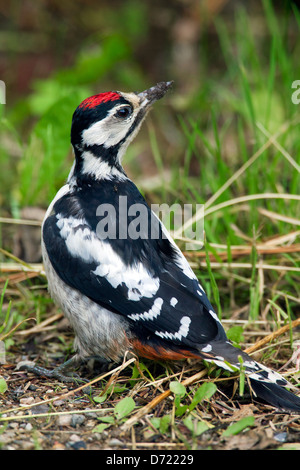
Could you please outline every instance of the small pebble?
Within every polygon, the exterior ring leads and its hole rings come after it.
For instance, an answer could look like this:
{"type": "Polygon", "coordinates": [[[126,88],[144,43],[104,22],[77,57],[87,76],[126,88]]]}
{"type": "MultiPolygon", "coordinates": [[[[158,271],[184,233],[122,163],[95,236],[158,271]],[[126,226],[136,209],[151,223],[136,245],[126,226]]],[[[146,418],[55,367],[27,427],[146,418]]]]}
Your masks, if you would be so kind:
{"type": "Polygon", "coordinates": [[[84,441],[80,440],[79,441],[70,443],[69,445],[75,450],[81,450],[86,449],[86,443],[84,441]]]}
{"type": "Polygon", "coordinates": [[[111,438],[108,444],[111,446],[118,446],[123,445],[123,442],[116,438],[112,438],[112,440],[111,438]]]}
{"type": "Polygon", "coordinates": [[[70,437],[70,439],[71,441],[76,442],[81,441],[81,438],[76,434],[72,434],[70,437]]]}
{"type": "Polygon", "coordinates": [[[54,450],[65,450],[65,446],[62,444],[58,442],[55,442],[52,448],[54,450]]]}
{"type": "Polygon", "coordinates": [[[23,406],[31,405],[34,401],[34,397],[26,397],[24,398],[20,398],[20,405],[23,406]]]}
{"type": "Polygon", "coordinates": [[[32,391],[36,391],[38,388],[38,387],[32,384],[30,384],[28,388],[28,390],[32,391]]]}
{"type": "Polygon", "coordinates": [[[19,423],[17,422],[11,422],[9,425],[10,428],[17,429],[19,428],[19,423]]]}
{"type": "Polygon", "coordinates": [[[47,413],[49,410],[49,406],[46,404],[39,404],[41,405],[34,406],[31,408],[31,412],[32,414],[36,414],[47,413]]]}
{"type": "Polygon", "coordinates": [[[62,415],[58,417],[57,422],[58,426],[70,426],[71,424],[71,415],[62,415]]]}
{"type": "Polygon", "coordinates": [[[53,403],[54,406],[59,406],[65,403],[65,400],[61,399],[57,399],[59,400],[55,400],[53,403]]]}
{"type": "Polygon", "coordinates": [[[85,416],[84,416],[81,414],[73,414],[71,418],[71,426],[74,427],[82,425],[85,420],[85,416]]]}
{"type": "Polygon", "coordinates": [[[282,443],[286,442],[288,437],[288,433],[286,432],[281,432],[276,434],[275,433],[274,438],[275,440],[282,443]]]}

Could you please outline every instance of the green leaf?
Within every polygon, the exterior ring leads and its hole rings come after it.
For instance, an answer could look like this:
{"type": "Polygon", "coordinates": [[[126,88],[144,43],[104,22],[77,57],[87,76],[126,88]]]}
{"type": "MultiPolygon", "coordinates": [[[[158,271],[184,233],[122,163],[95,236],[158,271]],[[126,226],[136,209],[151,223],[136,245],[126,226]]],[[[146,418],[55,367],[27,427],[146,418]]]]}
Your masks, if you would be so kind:
{"type": "Polygon", "coordinates": [[[107,399],[107,395],[106,393],[100,396],[94,397],[93,396],[93,400],[97,403],[102,403],[107,399]]]}
{"type": "Polygon", "coordinates": [[[130,397],[125,397],[125,398],[119,401],[116,405],[114,409],[114,412],[117,419],[121,419],[128,415],[135,408],[135,404],[134,400],[130,397]]]}
{"type": "Polygon", "coordinates": [[[245,429],[250,426],[254,425],[255,420],[254,416],[248,416],[250,417],[245,417],[235,423],[231,424],[222,434],[223,437],[225,437],[238,434],[245,429]]]}
{"type": "Polygon", "coordinates": [[[185,386],[180,383],[181,382],[176,381],[172,381],[171,383],[170,381],[170,389],[174,394],[179,396],[182,397],[185,395],[186,391],[186,390],[185,386]]]}
{"type": "Polygon", "coordinates": [[[210,426],[205,422],[200,420],[194,419],[192,419],[191,415],[188,415],[183,421],[183,422],[188,429],[194,434],[192,435],[198,436],[210,428],[210,426]]]}
{"type": "Polygon", "coordinates": [[[7,384],[4,378],[0,377],[0,394],[2,394],[6,392],[8,388],[7,384]]]}
{"type": "Polygon", "coordinates": [[[177,416],[181,416],[185,413],[187,409],[189,409],[188,405],[183,405],[180,403],[178,403],[176,407],[175,415],[177,416]]]}
{"type": "Polygon", "coordinates": [[[243,334],[244,330],[242,326],[234,326],[227,330],[227,336],[229,340],[235,343],[235,345],[238,345],[245,340],[243,334]]]}
{"type": "Polygon", "coordinates": [[[96,432],[100,433],[102,432],[110,426],[110,424],[100,423],[102,424],[97,425],[92,431],[92,432],[96,432]]]}
{"type": "Polygon", "coordinates": [[[242,356],[238,356],[239,361],[241,365],[240,369],[239,380],[239,395],[243,397],[245,385],[245,373],[244,369],[245,369],[243,365],[243,360],[242,356]]]}
{"type": "Polygon", "coordinates": [[[103,422],[105,423],[114,424],[115,422],[115,418],[112,416],[102,416],[104,417],[99,417],[97,418],[98,420],[103,422]]]}
{"type": "Polygon", "coordinates": [[[166,415],[162,416],[159,429],[162,434],[163,434],[168,430],[171,420],[171,415],[166,415]]]}
{"type": "Polygon", "coordinates": [[[157,429],[159,429],[160,433],[163,434],[168,430],[170,423],[171,419],[171,415],[165,415],[161,417],[154,417],[150,419],[151,424],[157,429]]]}
{"type": "Polygon", "coordinates": [[[208,400],[213,396],[217,389],[216,385],[214,383],[210,382],[205,382],[199,387],[194,396],[190,406],[189,407],[189,411],[193,410],[197,405],[199,403],[205,399],[208,400]]]}

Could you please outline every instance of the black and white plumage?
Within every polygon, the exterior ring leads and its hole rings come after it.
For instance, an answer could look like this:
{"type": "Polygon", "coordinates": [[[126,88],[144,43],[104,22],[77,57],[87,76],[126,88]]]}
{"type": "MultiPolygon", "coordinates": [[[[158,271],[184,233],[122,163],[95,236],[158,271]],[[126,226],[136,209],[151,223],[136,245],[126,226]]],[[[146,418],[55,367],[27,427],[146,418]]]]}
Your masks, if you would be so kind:
{"type": "Polygon", "coordinates": [[[180,359],[191,357],[204,359],[231,371],[239,369],[242,361],[244,370],[250,379],[254,393],[276,407],[288,410],[300,411],[300,399],[286,389],[287,383],[279,374],[254,361],[245,353],[231,345],[219,320],[203,289],[182,253],[172,240],[164,227],[152,212],[134,183],[126,175],[120,162],[128,145],[137,133],[152,103],[163,96],[170,87],[172,82],[163,82],[139,94],[118,92],[101,93],[87,99],[80,104],[73,115],[71,139],[75,155],[75,161],[66,185],[60,189],[47,211],[42,228],[42,249],[50,293],[70,321],[75,333],[76,358],[98,357],[110,361],[120,361],[128,350],[144,357],[155,359],[180,359]],[[145,233],[133,240],[126,231],[134,216],[128,216],[126,227],[117,224],[121,216],[120,203],[123,197],[129,207],[139,203],[145,210],[149,223],[147,227],[154,223],[156,230],[156,238],[145,233]],[[100,238],[97,228],[99,221],[99,207],[114,206],[115,212],[115,238],[100,238]]]}

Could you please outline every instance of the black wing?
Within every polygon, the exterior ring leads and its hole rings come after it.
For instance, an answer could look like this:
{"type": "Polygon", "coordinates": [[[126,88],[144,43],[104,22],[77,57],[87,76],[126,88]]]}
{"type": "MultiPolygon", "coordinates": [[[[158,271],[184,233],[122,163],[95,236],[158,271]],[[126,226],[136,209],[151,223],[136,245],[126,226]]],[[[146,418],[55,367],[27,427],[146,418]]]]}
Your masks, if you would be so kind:
{"type": "MultiPolygon", "coordinates": [[[[97,236],[96,222],[93,217],[95,206],[89,197],[89,207],[82,208],[84,199],[80,194],[81,200],[70,195],[65,196],[55,204],[52,213],[46,220],[43,227],[43,237],[49,258],[58,275],[63,281],[100,305],[116,313],[127,317],[134,329],[141,331],[147,336],[150,332],[159,338],[193,348],[214,340],[227,339],[224,331],[205,293],[183,255],[171,240],[164,237],[162,233],[162,227],[159,221],[159,237],[152,239],[147,238],[135,240],[126,239],[102,240],[97,236]]],[[[139,200],[144,202],[150,219],[153,215],[141,196],[139,200]]],[[[137,202],[137,193],[132,199],[137,202]]]]}

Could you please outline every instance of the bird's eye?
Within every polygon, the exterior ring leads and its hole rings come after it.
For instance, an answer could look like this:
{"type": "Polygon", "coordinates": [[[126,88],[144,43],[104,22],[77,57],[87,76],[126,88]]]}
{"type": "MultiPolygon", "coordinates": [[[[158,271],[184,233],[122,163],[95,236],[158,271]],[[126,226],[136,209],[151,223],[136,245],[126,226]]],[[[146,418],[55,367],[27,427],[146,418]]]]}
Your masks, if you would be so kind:
{"type": "Polygon", "coordinates": [[[132,108],[129,106],[125,106],[123,107],[118,109],[116,113],[117,117],[124,119],[128,117],[132,112],[132,108]]]}

